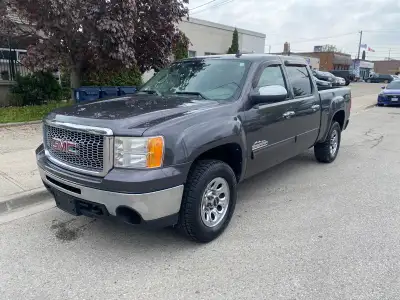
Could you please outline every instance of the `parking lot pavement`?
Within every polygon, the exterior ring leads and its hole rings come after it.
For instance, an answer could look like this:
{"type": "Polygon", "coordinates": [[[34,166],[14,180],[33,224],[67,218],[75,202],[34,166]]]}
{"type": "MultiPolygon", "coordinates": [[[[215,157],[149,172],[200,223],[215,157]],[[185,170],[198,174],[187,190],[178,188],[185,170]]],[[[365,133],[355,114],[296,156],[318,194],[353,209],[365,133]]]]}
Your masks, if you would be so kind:
{"type": "Polygon", "coordinates": [[[400,108],[374,108],[353,116],[348,130],[344,132],[339,156],[333,164],[317,164],[311,151],[297,157],[243,183],[239,189],[239,198],[234,217],[226,232],[217,240],[205,246],[185,241],[171,229],[148,231],[106,221],[72,217],[55,208],[0,225],[0,299],[7,299],[204,299],[325,299],[397,299],[400,294],[399,270],[400,266],[400,215],[399,186],[396,181],[400,176],[400,142],[398,131],[400,127],[400,108]]]}

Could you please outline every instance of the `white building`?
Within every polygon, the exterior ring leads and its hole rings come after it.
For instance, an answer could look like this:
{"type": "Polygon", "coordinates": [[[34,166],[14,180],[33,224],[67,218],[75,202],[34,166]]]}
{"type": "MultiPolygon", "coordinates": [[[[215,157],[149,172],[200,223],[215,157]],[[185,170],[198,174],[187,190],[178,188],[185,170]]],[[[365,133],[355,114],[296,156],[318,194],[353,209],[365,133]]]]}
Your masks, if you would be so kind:
{"type": "MultiPolygon", "coordinates": [[[[184,32],[186,36],[190,39],[189,52],[190,57],[207,55],[224,54],[226,53],[231,45],[234,27],[224,25],[203,20],[194,18],[189,18],[189,20],[183,20],[177,27],[184,32]]],[[[239,50],[245,52],[264,53],[266,34],[255,32],[243,29],[237,28],[239,35],[239,50]]]]}

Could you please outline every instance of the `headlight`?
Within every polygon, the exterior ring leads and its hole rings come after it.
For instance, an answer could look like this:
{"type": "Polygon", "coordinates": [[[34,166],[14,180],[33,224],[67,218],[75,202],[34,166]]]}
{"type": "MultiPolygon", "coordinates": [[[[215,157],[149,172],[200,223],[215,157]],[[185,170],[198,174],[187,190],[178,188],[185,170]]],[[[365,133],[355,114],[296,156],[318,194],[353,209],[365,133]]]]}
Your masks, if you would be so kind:
{"type": "Polygon", "coordinates": [[[163,163],[164,153],[164,140],[162,136],[158,136],[156,137],[115,137],[114,142],[114,167],[119,168],[139,168],[137,169],[156,168],[161,167],[163,163]]]}

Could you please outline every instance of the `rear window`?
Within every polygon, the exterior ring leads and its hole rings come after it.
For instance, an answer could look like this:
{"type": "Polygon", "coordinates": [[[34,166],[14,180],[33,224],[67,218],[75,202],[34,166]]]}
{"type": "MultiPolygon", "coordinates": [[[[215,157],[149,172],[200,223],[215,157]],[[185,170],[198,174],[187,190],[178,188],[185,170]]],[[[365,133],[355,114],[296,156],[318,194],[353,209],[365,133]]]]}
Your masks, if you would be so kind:
{"type": "Polygon", "coordinates": [[[287,71],[289,79],[293,87],[294,96],[297,97],[303,97],[308,96],[312,94],[312,88],[310,76],[306,67],[304,66],[287,66],[287,71]]]}

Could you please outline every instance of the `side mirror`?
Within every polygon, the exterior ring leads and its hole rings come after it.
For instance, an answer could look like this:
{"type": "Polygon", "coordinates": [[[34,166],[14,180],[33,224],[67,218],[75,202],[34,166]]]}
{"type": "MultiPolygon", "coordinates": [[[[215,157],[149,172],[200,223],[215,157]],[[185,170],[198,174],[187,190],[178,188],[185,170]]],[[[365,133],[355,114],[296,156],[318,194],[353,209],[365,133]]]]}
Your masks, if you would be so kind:
{"type": "Polygon", "coordinates": [[[387,87],[385,86],[381,86],[381,89],[385,89],[387,87]]]}
{"type": "Polygon", "coordinates": [[[287,91],[283,86],[277,85],[270,85],[272,86],[268,86],[260,87],[258,91],[259,92],[252,93],[250,97],[252,105],[274,103],[284,101],[287,97],[288,92],[287,91]]]}

